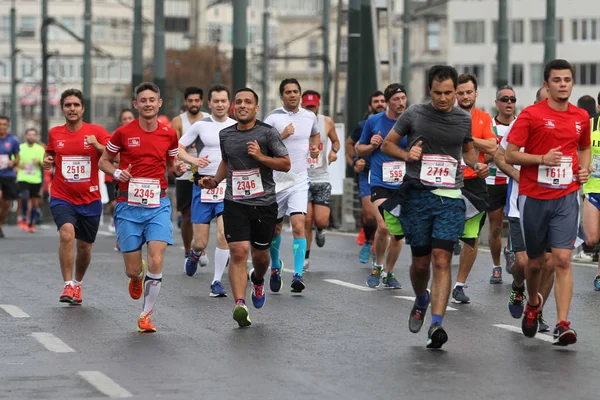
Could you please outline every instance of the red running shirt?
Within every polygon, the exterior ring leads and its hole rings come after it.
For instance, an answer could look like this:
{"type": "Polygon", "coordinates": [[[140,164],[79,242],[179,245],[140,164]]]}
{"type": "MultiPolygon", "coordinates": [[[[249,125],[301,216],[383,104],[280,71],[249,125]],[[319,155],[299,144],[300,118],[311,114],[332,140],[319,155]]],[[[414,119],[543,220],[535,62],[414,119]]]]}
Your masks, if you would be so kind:
{"type": "Polygon", "coordinates": [[[573,180],[565,188],[555,189],[538,184],[539,165],[525,165],[521,167],[519,187],[519,194],[542,200],[558,199],[579,189],[581,184],[576,180],[578,172],[578,148],[583,147],[589,147],[591,143],[590,118],[586,111],[569,103],[567,111],[556,111],[549,106],[547,100],[525,108],[519,115],[507,137],[508,142],[523,148],[527,154],[544,155],[552,149],[560,146],[564,157],[572,157],[573,180]]]}
{"type": "Polygon", "coordinates": [[[52,128],[49,132],[48,141],[46,152],[55,154],[55,173],[52,181],[51,196],[68,202],[75,205],[89,204],[102,198],[99,188],[99,173],[98,162],[101,155],[93,146],[87,144],[85,137],[94,135],[100,144],[106,145],[110,138],[110,134],[103,128],[97,125],[83,123],[82,128],[75,132],[69,131],[65,125],[52,128]]]}
{"type": "MultiPolygon", "coordinates": [[[[175,159],[178,154],[178,140],[176,131],[159,122],[156,130],[152,132],[146,132],[140,127],[138,118],[130,123],[117,129],[113,134],[106,146],[106,151],[114,156],[119,153],[120,157],[119,169],[126,170],[130,164],[132,165],[131,174],[134,178],[159,179],[161,188],[166,191],[168,184],[165,174],[168,158],[175,159]]],[[[119,191],[128,192],[128,182],[118,182],[119,191]]],[[[117,202],[128,201],[124,196],[117,197],[117,202]]]]}

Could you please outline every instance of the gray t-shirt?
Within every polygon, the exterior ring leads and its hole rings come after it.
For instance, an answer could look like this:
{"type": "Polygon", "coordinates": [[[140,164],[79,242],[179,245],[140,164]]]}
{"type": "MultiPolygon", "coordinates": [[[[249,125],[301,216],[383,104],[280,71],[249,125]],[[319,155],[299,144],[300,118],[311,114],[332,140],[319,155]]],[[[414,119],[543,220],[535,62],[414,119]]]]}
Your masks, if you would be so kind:
{"type": "MultiPolygon", "coordinates": [[[[452,112],[443,112],[434,108],[430,102],[426,104],[416,104],[409,107],[395,123],[394,129],[400,136],[407,136],[407,149],[422,140],[423,155],[439,155],[450,156],[458,162],[454,187],[447,187],[457,189],[463,187],[463,174],[460,166],[463,144],[472,141],[471,124],[471,114],[457,107],[453,107],[452,112]]],[[[422,159],[417,162],[407,163],[407,170],[404,182],[412,180],[420,181],[422,159]]]]}
{"type": "Polygon", "coordinates": [[[248,205],[259,206],[266,206],[276,202],[275,185],[273,178],[273,170],[261,163],[248,154],[248,142],[257,141],[263,154],[272,157],[282,157],[288,155],[288,150],[282,141],[279,132],[274,128],[258,120],[252,129],[244,131],[239,131],[236,124],[221,130],[219,134],[222,160],[228,164],[227,185],[224,199],[248,205]],[[236,184],[235,191],[232,186],[236,184]],[[262,185],[262,194],[260,189],[262,185]]]}

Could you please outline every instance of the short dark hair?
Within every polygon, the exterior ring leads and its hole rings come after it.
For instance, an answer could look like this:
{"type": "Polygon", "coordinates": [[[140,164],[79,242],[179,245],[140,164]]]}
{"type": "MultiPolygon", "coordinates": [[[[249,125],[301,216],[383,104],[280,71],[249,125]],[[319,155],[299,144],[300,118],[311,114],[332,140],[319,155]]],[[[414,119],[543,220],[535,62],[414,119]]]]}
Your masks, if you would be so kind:
{"type": "Polygon", "coordinates": [[[516,93],[513,87],[508,85],[503,85],[498,88],[496,92],[496,99],[498,99],[498,97],[501,91],[504,90],[510,90],[514,93],[516,94],[516,93]]]}
{"type": "Polygon", "coordinates": [[[320,100],[321,96],[320,93],[314,90],[307,90],[302,93],[302,96],[307,95],[314,95],[318,97],[320,100]]]}
{"type": "Polygon", "coordinates": [[[160,91],[159,87],[155,84],[151,82],[141,82],[134,90],[134,98],[137,98],[137,94],[138,95],[142,92],[148,90],[150,90],[156,93],[160,98],[160,91]]]}
{"type": "Polygon", "coordinates": [[[300,92],[301,92],[301,87],[297,79],[293,78],[287,78],[283,80],[282,80],[280,84],[279,89],[280,95],[284,95],[283,94],[284,89],[287,84],[295,84],[297,85],[300,92]]]}
{"type": "Polygon", "coordinates": [[[60,100],[60,104],[61,108],[62,108],[67,97],[74,96],[78,98],[81,102],[82,106],[84,106],[84,102],[83,93],[78,89],[71,88],[66,90],[62,92],[60,100]]]}
{"type": "Polygon", "coordinates": [[[600,93],[599,91],[597,99],[598,101],[598,105],[600,105],[600,93]]]}
{"type": "MultiPolygon", "coordinates": [[[[230,93],[229,89],[225,86],[220,84],[215,84],[209,89],[208,94],[208,101],[210,101],[213,92],[226,92],[227,96],[227,99],[230,100],[230,93]]],[[[202,99],[202,94],[201,97],[202,99]]]]}
{"type": "Polygon", "coordinates": [[[384,96],[384,94],[382,91],[378,90],[377,90],[370,94],[369,99],[368,106],[371,106],[373,98],[375,97],[384,96]]]}
{"type": "Polygon", "coordinates": [[[397,93],[404,93],[406,94],[405,86],[399,83],[392,83],[385,88],[384,93],[385,101],[387,102],[397,93]]]}
{"type": "Polygon", "coordinates": [[[199,94],[201,101],[203,98],[203,89],[202,89],[198,87],[193,86],[185,88],[184,93],[184,99],[187,99],[189,95],[195,94],[199,94]]]}
{"type": "Polygon", "coordinates": [[[4,115],[0,115],[0,120],[5,120],[10,123],[10,118],[8,116],[4,115]]]}
{"type": "Polygon", "coordinates": [[[465,83],[472,82],[474,86],[476,92],[478,88],[478,84],[476,76],[474,74],[466,73],[467,74],[462,74],[458,76],[458,85],[465,84],[465,83]]]}
{"type": "Polygon", "coordinates": [[[541,101],[541,92],[546,88],[542,87],[538,89],[535,96],[535,102],[537,103],[541,101]]]}
{"type": "Polygon", "coordinates": [[[585,96],[580,97],[577,102],[577,107],[581,108],[587,111],[591,118],[593,114],[594,116],[596,113],[596,101],[593,97],[588,95],[583,95],[585,96]]]}
{"type": "Polygon", "coordinates": [[[28,132],[32,131],[37,135],[39,134],[38,130],[36,128],[32,127],[25,129],[25,136],[28,132]]]}
{"type": "Polygon", "coordinates": [[[135,115],[132,109],[128,108],[124,108],[120,111],[118,119],[120,121],[123,115],[124,114],[128,112],[133,114],[135,115]]]}
{"type": "Polygon", "coordinates": [[[451,66],[445,65],[435,65],[429,69],[428,78],[428,86],[430,91],[434,80],[440,82],[450,79],[453,81],[453,85],[456,90],[458,79],[458,74],[455,68],[451,66]]]}
{"type": "Polygon", "coordinates": [[[556,59],[550,61],[545,65],[544,72],[544,81],[548,81],[552,70],[570,70],[574,80],[575,74],[573,66],[567,61],[563,59],[556,59]]]}
{"type": "Polygon", "coordinates": [[[248,92],[252,93],[254,98],[256,102],[257,105],[259,101],[259,99],[258,94],[253,90],[251,88],[245,87],[237,90],[236,91],[234,95],[234,99],[238,93],[244,92],[248,92]]]}

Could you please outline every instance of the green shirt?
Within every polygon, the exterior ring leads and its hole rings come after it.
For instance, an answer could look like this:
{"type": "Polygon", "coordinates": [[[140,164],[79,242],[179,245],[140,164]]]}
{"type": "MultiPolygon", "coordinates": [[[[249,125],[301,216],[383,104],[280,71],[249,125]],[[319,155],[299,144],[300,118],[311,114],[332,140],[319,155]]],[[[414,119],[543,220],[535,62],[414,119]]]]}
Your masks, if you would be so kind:
{"type": "Polygon", "coordinates": [[[17,178],[17,182],[24,182],[32,184],[42,184],[42,166],[41,166],[45,152],[44,147],[37,143],[30,146],[27,142],[20,145],[20,160],[17,178]],[[37,165],[33,163],[35,159],[38,161],[37,165]]]}
{"type": "Polygon", "coordinates": [[[595,194],[600,193],[600,114],[592,118],[590,123],[591,127],[591,165],[594,169],[587,182],[583,186],[584,194],[593,193],[595,194]]]}

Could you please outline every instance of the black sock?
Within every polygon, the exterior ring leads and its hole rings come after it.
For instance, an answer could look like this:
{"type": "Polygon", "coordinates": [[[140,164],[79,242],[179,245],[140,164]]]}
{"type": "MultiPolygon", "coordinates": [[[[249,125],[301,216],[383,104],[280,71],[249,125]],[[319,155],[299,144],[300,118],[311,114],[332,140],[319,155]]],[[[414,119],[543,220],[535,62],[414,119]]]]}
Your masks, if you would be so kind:
{"type": "Polygon", "coordinates": [[[363,227],[365,234],[366,241],[370,242],[373,240],[375,232],[377,227],[376,225],[366,224],[363,227]]]}
{"type": "Polygon", "coordinates": [[[317,229],[318,232],[322,232],[324,230],[320,228],[317,228],[317,229]]]}
{"type": "Polygon", "coordinates": [[[306,250],[305,255],[305,259],[309,259],[310,254],[310,250],[306,250]]]}

